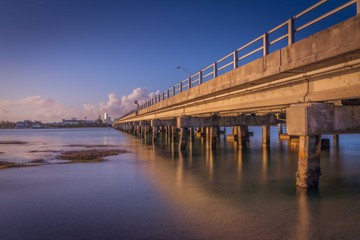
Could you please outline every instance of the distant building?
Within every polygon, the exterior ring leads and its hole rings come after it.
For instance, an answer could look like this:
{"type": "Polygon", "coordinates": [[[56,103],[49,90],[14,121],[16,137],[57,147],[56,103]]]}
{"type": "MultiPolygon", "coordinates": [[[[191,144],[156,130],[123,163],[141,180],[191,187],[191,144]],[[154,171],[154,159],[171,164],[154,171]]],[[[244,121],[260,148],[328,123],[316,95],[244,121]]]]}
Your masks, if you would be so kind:
{"type": "Polygon", "coordinates": [[[16,123],[16,127],[14,128],[25,128],[25,123],[23,121],[19,121],[17,122],[16,123]]]}
{"type": "Polygon", "coordinates": [[[16,122],[16,127],[14,128],[28,128],[32,127],[33,123],[34,124],[33,122],[29,120],[24,120],[26,121],[20,121],[16,122]]]}
{"type": "Polygon", "coordinates": [[[70,120],[63,119],[61,123],[57,124],[63,126],[69,126],[67,125],[74,126],[79,124],[79,120],[75,119],[77,118],[73,118],[70,120]]]}
{"type": "Polygon", "coordinates": [[[105,113],[104,116],[104,123],[108,124],[112,124],[112,122],[111,118],[108,113],[105,113]]]}

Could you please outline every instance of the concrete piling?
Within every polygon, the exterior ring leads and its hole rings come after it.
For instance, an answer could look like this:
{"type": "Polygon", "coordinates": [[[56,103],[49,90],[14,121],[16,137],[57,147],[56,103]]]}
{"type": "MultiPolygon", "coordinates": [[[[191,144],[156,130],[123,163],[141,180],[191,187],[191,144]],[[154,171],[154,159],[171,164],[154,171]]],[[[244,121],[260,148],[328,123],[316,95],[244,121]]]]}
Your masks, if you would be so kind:
{"type": "Polygon", "coordinates": [[[300,136],[299,139],[298,164],[298,170],[296,174],[296,185],[302,187],[310,189],[318,188],[319,184],[319,178],[321,174],[320,163],[321,141],[321,136],[300,136]]]}
{"type": "Polygon", "coordinates": [[[188,143],[189,133],[189,132],[188,128],[182,128],[181,127],[180,132],[179,147],[178,145],[179,150],[185,150],[188,143]]]}
{"type": "Polygon", "coordinates": [[[270,126],[268,125],[264,126],[262,126],[262,144],[264,148],[269,148],[270,146],[270,126]]]}
{"type": "Polygon", "coordinates": [[[209,135],[208,138],[208,145],[210,149],[216,149],[217,141],[217,136],[218,128],[216,127],[211,127],[207,128],[208,130],[209,135]]]}

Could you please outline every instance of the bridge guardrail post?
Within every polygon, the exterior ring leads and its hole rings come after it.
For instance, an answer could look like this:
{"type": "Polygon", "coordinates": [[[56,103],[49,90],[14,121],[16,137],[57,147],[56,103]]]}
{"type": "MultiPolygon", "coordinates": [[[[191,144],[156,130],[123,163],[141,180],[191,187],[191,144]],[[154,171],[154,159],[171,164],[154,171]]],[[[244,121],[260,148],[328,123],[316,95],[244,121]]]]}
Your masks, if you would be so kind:
{"type": "Polygon", "coordinates": [[[191,77],[189,77],[188,80],[188,89],[192,88],[191,87],[191,77]]]}
{"type": "Polygon", "coordinates": [[[264,56],[268,55],[269,51],[268,46],[269,48],[268,35],[266,32],[263,36],[263,56],[264,56]]]}
{"type": "Polygon", "coordinates": [[[216,78],[218,74],[217,69],[217,63],[215,63],[217,62],[213,63],[213,73],[214,77],[212,78],[216,78]]]}
{"type": "Polygon", "coordinates": [[[238,53],[236,49],[233,53],[233,69],[236,69],[238,66],[238,53]]]}
{"type": "Polygon", "coordinates": [[[179,90],[180,94],[182,91],[183,85],[182,87],[182,82],[180,82],[179,85],[179,90]]]}
{"type": "Polygon", "coordinates": [[[293,43],[294,43],[294,18],[290,18],[288,21],[288,45],[292,44],[293,43]]]}
{"type": "Polygon", "coordinates": [[[202,72],[200,69],[199,74],[199,85],[202,84],[202,79],[203,81],[202,76],[202,72]]]}

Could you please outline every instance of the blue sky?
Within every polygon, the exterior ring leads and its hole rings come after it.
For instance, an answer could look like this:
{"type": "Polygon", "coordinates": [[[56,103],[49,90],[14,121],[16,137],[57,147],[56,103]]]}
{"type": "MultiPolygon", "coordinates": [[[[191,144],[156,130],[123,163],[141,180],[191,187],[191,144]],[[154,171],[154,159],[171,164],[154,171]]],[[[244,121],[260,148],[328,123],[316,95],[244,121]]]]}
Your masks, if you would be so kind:
{"type": "MultiPolygon", "coordinates": [[[[171,0],[154,1],[137,0],[0,0],[0,120],[41,119],[45,121],[58,121],[63,118],[76,117],[80,119],[86,117],[93,119],[107,111],[112,117],[116,117],[128,110],[133,99],[146,96],[158,90],[162,91],[187,77],[186,73],[175,67],[181,66],[193,73],[205,67],[317,2],[317,0],[260,0],[256,1],[224,0],[219,1],[171,0]]],[[[338,4],[347,0],[330,0],[329,6],[338,4]]]]}

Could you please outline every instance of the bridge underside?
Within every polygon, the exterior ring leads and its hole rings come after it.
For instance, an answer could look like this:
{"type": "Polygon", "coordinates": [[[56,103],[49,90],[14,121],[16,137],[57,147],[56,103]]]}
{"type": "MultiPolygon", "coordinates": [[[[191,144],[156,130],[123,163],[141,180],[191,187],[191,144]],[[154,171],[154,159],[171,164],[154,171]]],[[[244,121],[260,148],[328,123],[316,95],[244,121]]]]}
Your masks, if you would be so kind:
{"type": "Polygon", "coordinates": [[[155,136],[159,127],[164,127],[176,137],[176,128],[180,128],[179,149],[185,149],[187,138],[192,136],[192,128],[199,128],[200,134],[204,134],[212,147],[217,134],[216,128],[220,126],[230,126],[239,127],[236,131],[236,136],[242,146],[246,146],[246,126],[252,125],[263,126],[263,145],[267,147],[270,139],[268,125],[274,125],[286,120],[288,135],[299,136],[299,166],[297,174],[297,185],[310,188],[318,186],[320,171],[320,147],[322,134],[355,133],[360,131],[360,106],[350,106],[359,105],[360,93],[360,14],[348,20],[263,57],[186,91],[119,119],[114,123],[114,127],[131,132],[141,132],[141,126],[147,132],[151,126],[155,136]]]}

